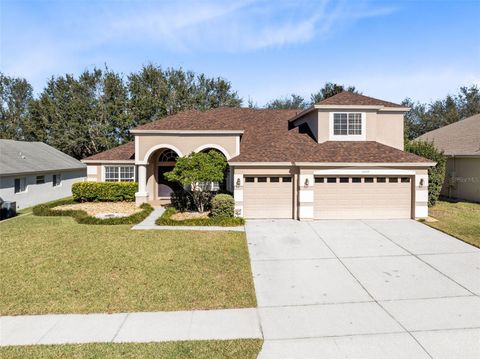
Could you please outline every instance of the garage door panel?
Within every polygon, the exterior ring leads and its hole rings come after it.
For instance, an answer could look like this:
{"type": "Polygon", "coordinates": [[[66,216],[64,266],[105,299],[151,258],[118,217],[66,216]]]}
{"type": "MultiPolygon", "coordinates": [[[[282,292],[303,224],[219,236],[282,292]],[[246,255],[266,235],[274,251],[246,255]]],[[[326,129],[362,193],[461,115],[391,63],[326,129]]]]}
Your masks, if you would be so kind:
{"type": "Polygon", "coordinates": [[[397,183],[383,182],[377,182],[376,176],[373,183],[365,183],[363,177],[361,183],[352,183],[351,179],[346,183],[340,183],[338,179],[336,183],[327,183],[326,179],[323,183],[316,183],[314,188],[315,194],[314,217],[318,219],[368,219],[391,218],[411,218],[411,182],[403,182],[399,179],[397,183]]]}
{"type": "Polygon", "coordinates": [[[292,218],[293,212],[293,191],[292,182],[283,181],[283,177],[280,182],[270,182],[270,178],[268,178],[267,182],[258,182],[258,177],[255,177],[255,182],[244,182],[244,216],[247,218],[292,218]]]}

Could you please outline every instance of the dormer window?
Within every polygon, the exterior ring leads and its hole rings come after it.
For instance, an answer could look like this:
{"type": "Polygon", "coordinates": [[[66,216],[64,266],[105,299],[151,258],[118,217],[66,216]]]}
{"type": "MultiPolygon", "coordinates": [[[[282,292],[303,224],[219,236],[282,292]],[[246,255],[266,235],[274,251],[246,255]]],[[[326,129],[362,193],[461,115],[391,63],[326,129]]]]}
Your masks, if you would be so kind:
{"type": "Polygon", "coordinates": [[[365,140],[365,114],[360,112],[335,112],[331,113],[330,120],[330,140],[342,140],[346,141],[353,140],[365,140]]]}

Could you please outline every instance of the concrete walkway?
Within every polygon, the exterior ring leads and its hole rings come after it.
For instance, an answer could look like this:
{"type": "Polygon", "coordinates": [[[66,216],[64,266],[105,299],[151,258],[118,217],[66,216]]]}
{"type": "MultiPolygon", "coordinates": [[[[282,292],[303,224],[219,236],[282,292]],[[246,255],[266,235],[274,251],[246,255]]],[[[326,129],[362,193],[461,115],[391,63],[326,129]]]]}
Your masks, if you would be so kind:
{"type": "Polygon", "coordinates": [[[10,316],[0,317],[0,346],[14,345],[57,344],[104,342],[157,342],[161,341],[229,339],[262,338],[257,312],[255,308],[233,309],[221,310],[137,313],[101,314],[34,315],[30,316],[10,316]]]}
{"type": "Polygon", "coordinates": [[[165,208],[160,206],[161,207],[154,207],[154,211],[146,218],[143,221],[136,225],[131,228],[133,229],[149,229],[149,227],[153,227],[157,225],[155,225],[155,221],[165,212],[165,208]]]}
{"type": "Polygon", "coordinates": [[[164,213],[165,209],[162,207],[156,207],[152,213],[142,222],[132,227],[133,230],[179,230],[202,231],[233,231],[244,232],[245,230],[244,226],[227,227],[223,226],[160,226],[155,224],[155,221],[164,213]]]}
{"type": "Polygon", "coordinates": [[[248,221],[246,228],[261,326],[265,341],[259,359],[303,358],[454,358],[480,358],[480,250],[413,220],[365,221],[327,221],[303,222],[302,221],[248,221]]]}

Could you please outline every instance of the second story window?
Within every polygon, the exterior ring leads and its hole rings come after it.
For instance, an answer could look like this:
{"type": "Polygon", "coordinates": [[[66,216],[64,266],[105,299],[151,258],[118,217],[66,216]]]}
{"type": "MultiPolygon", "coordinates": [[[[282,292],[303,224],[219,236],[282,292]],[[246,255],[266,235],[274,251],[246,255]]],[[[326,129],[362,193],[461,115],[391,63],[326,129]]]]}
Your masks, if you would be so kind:
{"type": "Polygon", "coordinates": [[[362,113],[355,113],[333,113],[333,135],[338,136],[357,136],[362,135],[363,131],[362,126],[362,113]]]}

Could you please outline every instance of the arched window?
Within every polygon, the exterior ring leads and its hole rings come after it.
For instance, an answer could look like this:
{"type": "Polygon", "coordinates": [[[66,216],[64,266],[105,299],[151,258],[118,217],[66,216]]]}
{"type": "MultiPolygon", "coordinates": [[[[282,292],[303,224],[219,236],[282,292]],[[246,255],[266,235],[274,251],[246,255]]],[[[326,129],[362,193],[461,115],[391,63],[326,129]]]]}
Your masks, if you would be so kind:
{"type": "Polygon", "coordinates": [[[165,149],[160,155],[158,159],[158,162],[176,162],[178,156],[176,152],[170,149],[165,149]]]}

